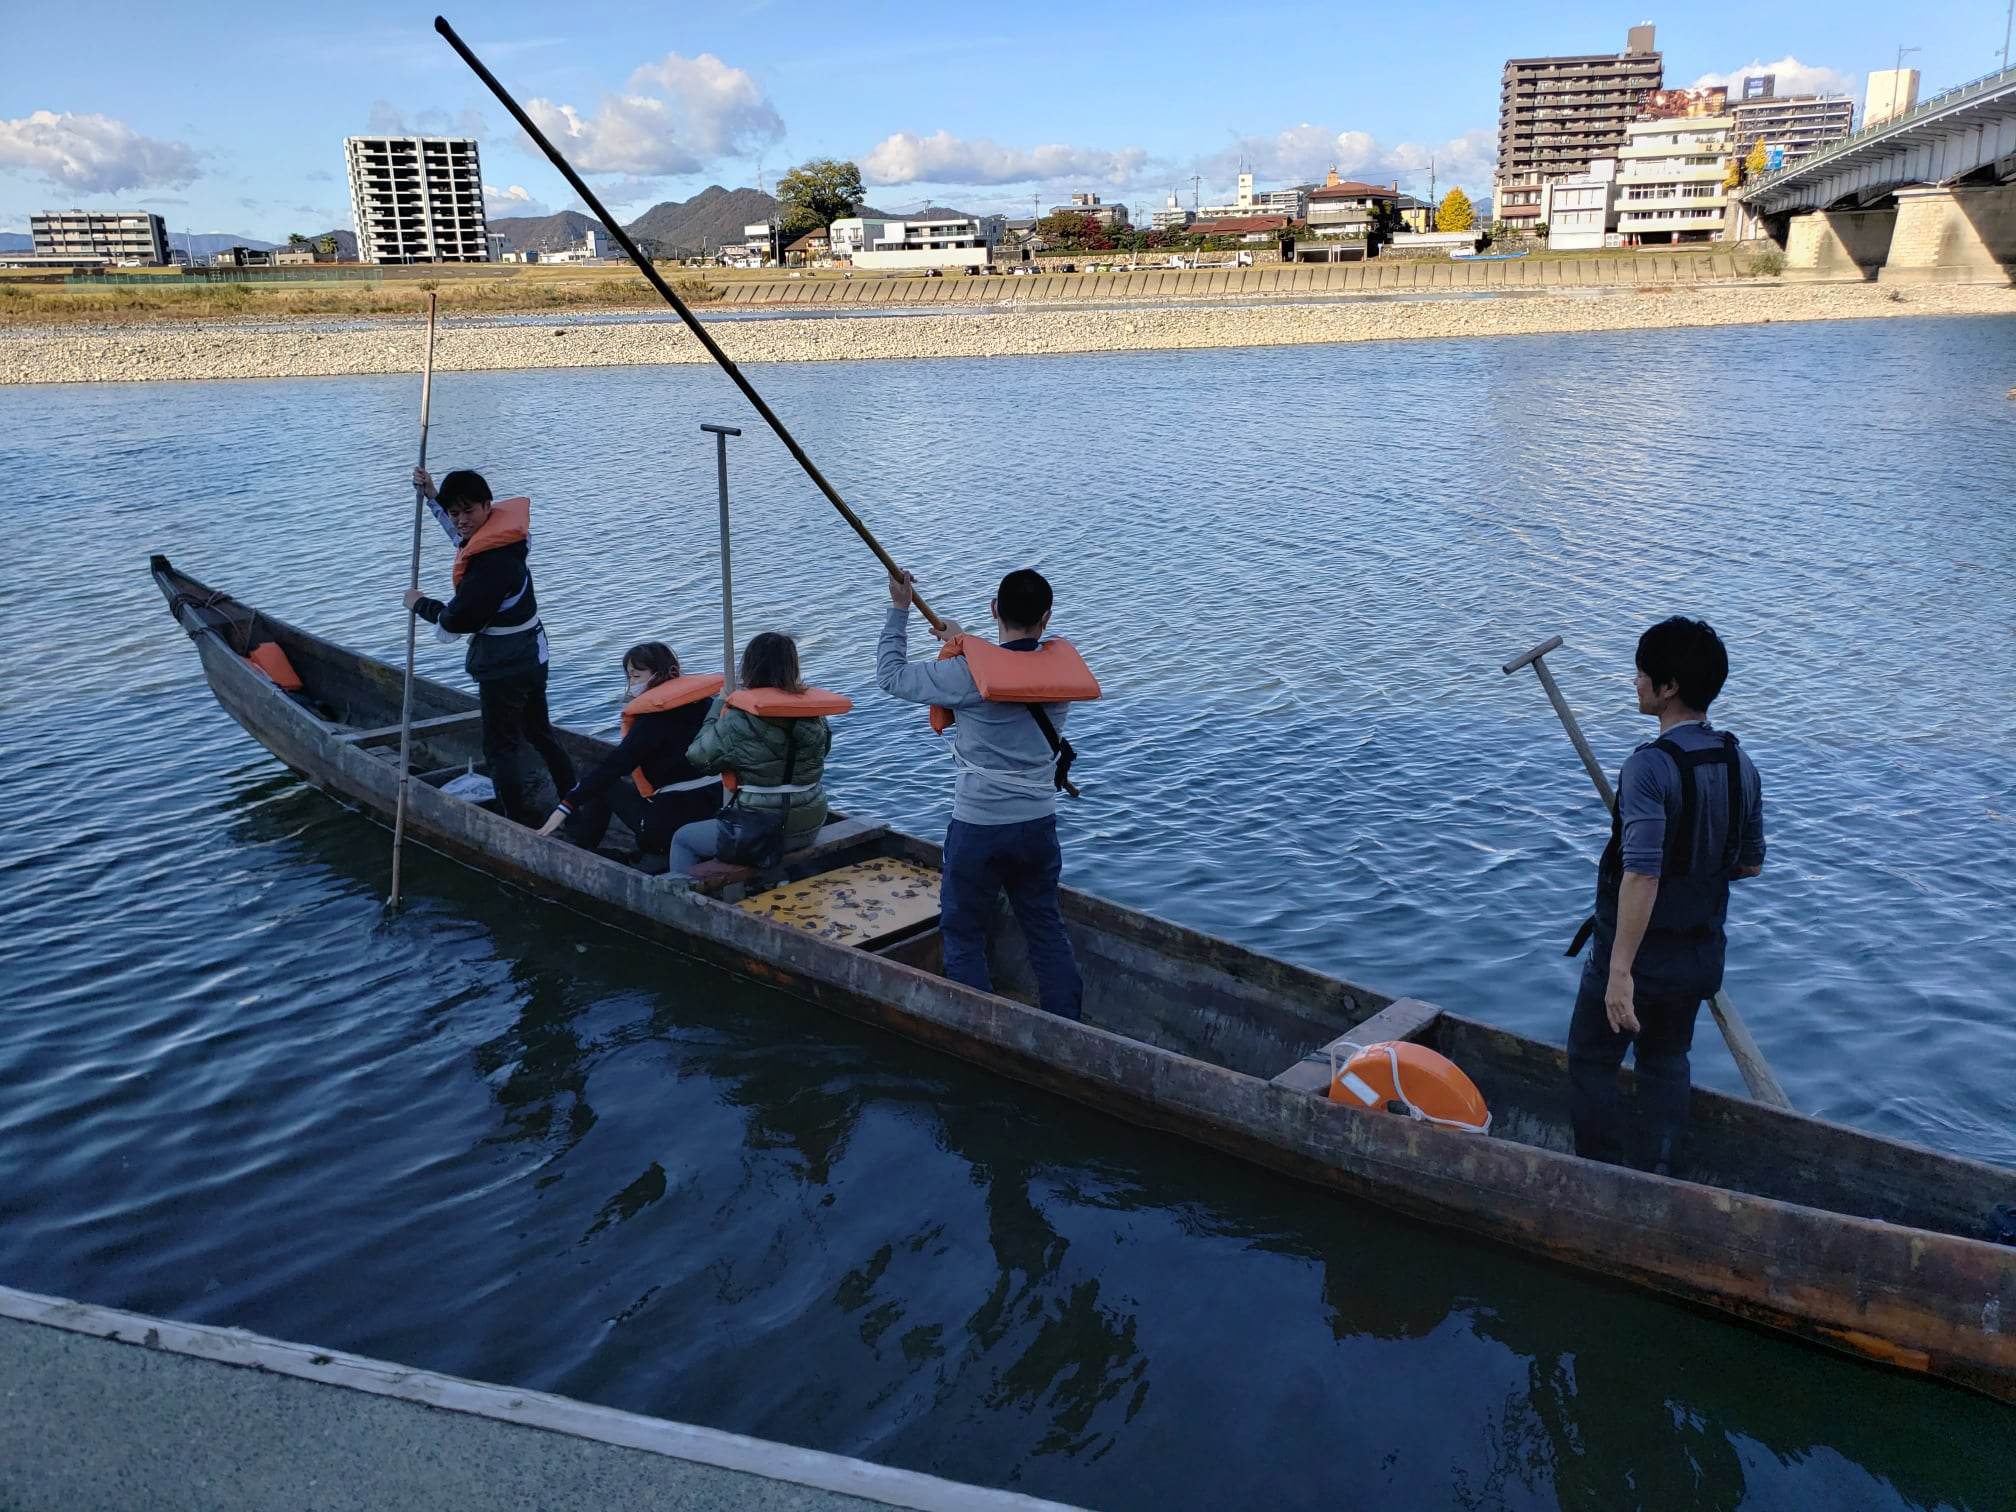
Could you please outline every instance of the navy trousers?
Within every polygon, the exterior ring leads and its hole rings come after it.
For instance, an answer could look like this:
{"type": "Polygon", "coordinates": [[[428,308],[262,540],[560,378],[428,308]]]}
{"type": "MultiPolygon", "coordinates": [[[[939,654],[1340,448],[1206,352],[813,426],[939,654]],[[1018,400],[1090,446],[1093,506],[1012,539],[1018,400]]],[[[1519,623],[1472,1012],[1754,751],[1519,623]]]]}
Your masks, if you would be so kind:
{"type": "Polygon", "coordinates": [[[493,784],[507,816],[534,828],[543,822],[556,802],[575,785],[574,767],[550,725],[546,696],[547,670],[542,664],[534,672],[479,682],[483,749],[493,784]],[[535,755],[542,760],[555,790],[548,794],[531,760],[535,755]]]}
{"type": "Polygon", "coordinates": [[[1608,971],[1606,954],[1599,949],[1585,963],[1568,1034],[1571,1121],[1578,1155],[1617,1164],[1676,1169],[1680,1157],[1691,1091],[1691,1069],[1688,1057],[1702,997],[1634,990],[1634,1006],[1641,1028],[1636,1036],[1611,1030],[1604,1008],[1608,971]],[[1635,1041],[1637,1139],[1631,1139],[1616,1073],[1635,1041]]]}
{"type": "Polygon", "coordinates": [[[1005,891],[1022,932],[1036,980],[1041,1008],[1073,1021],[1082,1018],[1082,980],[1057,902],[1062,859],[1053,817],[1007,825],[980,825],[951,820],[945,839],[941,877],[941,927],[946,977],[987,992],[993,990],[985,949],[987,924],[999,896],[1005,891]]]}

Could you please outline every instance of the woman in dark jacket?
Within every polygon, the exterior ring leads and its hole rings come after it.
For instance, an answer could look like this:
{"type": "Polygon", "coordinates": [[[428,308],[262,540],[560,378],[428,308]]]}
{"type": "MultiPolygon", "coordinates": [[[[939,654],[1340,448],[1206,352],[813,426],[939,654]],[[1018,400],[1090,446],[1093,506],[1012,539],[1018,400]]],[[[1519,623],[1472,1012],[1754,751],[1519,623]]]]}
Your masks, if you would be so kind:
{"type": "MultiPolygon", "coordinates": [[[[612,812],[638,836],[644,871],[653,875],[665,873],[672,834],[685,823],[711,819],[721,806],[721,780],[692,766],[686,754],[707,713],[711,694],[697,685],[710,680],[683,678],[677,656],[666,644],[652,642],[634,646],[622,659],[626,682],[625,729],[619,744],[564,796],[539,833],[549,835],[564,825],[565,839],[593,850],[605,835],[612,812]],[[691,697],[671,708],[657,708],[668,694],[691,697]],[[676,683],[693,684],[692,688],[670,686],[676,683]]],[[[714,678],[711,691],[718,691],[720,679],[714,678]]]]}

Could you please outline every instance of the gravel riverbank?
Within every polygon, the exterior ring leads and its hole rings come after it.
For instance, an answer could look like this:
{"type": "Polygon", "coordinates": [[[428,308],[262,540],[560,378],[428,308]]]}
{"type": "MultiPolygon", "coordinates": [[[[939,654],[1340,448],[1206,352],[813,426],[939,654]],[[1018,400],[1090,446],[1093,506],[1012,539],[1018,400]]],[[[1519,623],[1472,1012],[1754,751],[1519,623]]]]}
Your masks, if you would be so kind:
{"type": "MultiPolygon", "coordinates": [[[[2016,314],[2016,287],[1928,286],[1894,290],[1868,285],[1755,283],[1468,298],[1274,304],[1256,307],[1026,308],[900,318],[832,317],[713,323],[711,331],[735,360],[749,363],[1003,356],[1430,339],[1935,315],[2016,314]]],[[[317,329],[324,322],[304,317],[297,322],[219,323],[0,330],[0,384],[332,376],[417,371],[422,331],[417,321],[387,320],[371,329],[317,329]]],[[[705,353],[667,312],[665,321],[611,325],[568,316],[513,326],[444,323],[437,339],[435,366],[444,371],[610,366],[706,361],[705,353]]]]}

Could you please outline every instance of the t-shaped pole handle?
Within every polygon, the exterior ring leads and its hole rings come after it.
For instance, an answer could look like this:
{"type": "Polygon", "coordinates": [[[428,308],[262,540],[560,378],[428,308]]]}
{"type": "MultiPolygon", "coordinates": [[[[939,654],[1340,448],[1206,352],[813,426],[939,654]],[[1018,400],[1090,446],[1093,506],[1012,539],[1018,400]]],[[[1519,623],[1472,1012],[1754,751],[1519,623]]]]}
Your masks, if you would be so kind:
{"type": "Polygon", "coordinates": [[[1509,676],[1521,667],[1531,664],[1599,794],[1612,812],[1616,810],[1616,799],[1607,776],[1598,762],[1544,660],[1545,656],[1563,645],[1563,638],[1557,635],[1502,666],[1502,671],[1509,676]]]}

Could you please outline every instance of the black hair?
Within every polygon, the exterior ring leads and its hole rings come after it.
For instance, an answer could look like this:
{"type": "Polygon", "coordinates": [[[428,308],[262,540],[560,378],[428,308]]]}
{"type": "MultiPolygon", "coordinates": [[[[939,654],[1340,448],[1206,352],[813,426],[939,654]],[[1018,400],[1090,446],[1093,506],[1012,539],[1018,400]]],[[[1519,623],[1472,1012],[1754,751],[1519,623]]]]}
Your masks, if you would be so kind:
{"type": "Polygon", "coordinates": [[[740,684],[748,688],[772,688],[795,694],[806,691],[800,673],[797,647],[792,638],[779,632],[762,632],[751,639],[744,649],[740,671],[740,684]]]}
{"type": "Polygon", "coordinates": [[[681,674],[680,664],[675,652],[667,645],[657,642],[637,644],[624,654],[623,661],[625,668],[643,671],[649,675],[648,687],[655,687],[681,674]]]}
{"type": "Polygon", "coordinates": [[[1642,635],[1636,649],[1636,664],[1656,689],[1669,684],[1677,685],[1678,696],[1688,708],[1705,713],[1724,685],[1729,670],[1726,648],[1712,627],[1703,620],[1674,616],[1655,624],[1642,635]]]}
{"type": "Polygon", "coordinates": [[[996,597],[996,612],[1003,623],[1016,628],[1035,628],[1051,610],[1053,602],[1052,588],[1046,579],[1032,568],[1012,571],[1001,580],[996,597]]]}
{"type": "Polygon", "coordinates": [[[494,500],[488,484],[480,474],[472,470],[459,469],[450,472],[442,479],[437,489],[437,500],[444,509],[452,511],[459,505],[474,503],[487,505],[494,500]]]}

